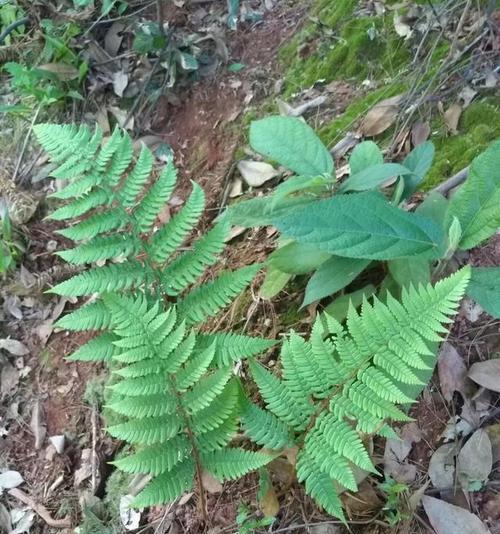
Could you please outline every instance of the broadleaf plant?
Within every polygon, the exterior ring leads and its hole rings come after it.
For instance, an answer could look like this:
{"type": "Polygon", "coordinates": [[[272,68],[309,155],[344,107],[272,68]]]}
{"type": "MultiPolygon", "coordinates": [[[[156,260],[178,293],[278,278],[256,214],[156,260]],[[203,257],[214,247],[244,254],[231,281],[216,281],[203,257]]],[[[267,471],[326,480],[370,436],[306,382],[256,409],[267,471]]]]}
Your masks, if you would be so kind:
{"type": "Polygon", "coordinates": [[[144,145],[136,159],[130,135],[118,128],[104,143],[102,131],[82,126],[41,124],[34,129],[39,141],[57,166],[51,175],[63,184],[51,197],[66,202],[49,216],[55,220],[72,222],[58,233],[75,242],[75,246],[56,253],[71,264],[90,268],[52,287],[51,292],[65,296],[89,296],[89,302],[59,320],[58,326],[73,331],[94,331],[98,334],[68,357],[71,361],[106,361],[114,375],[108,405],[123,421],[108,428],[112,435],[137,446],[137,452],[116,461],[116,465],[127,472],[151,474],[154,478],[136,498],[134,505],[144,506],[173,500],[197,483],[203,510],[202,470],[206,470],[220,480],[236,478],[263,465],[272,459],[271,455],[228,446],[239,429],[240,389],[233,371],[234,362],[269,349],[275,342],[238,334],[219,332],[208,334],[200,332],[200,326],[226,306],[246,287],[260,268],[258,264],[224,272],[207,282],[200,283],[205,270],[216,263],[229,230],[229,224],[225,219],[188,247],[181,247],[193,231],[204,209],[204,193],[196,183],[183,207],[164,224],[159,218],[176,186],[176,171],[171,159],[160,173],[155,172],[153,154],[144,145]]]}
{"type": "Polygon", "coordinates": [[[367,434],[378,434],[385,437],[396,437],[389,423],[411,420],[406,410],[429,380],[436,362],[436,343],[442,339],[458,307],[470,277],[470,268],[466,267],[436,284],[403,289],[401,303],[389,294],[386,304],[374,297],[373,303],[364,298],[361,314],[350,306],[345,327],[327,314],[318,315],[308,341],[292,331],[281,348],[281,379],[255,361],[250,361],[250,368],[266,408],[248,404],[243,414],[243,423],[247,433],[254,441],[272,449],[294,446],[299,448],[295,467],[299,481],[305,483],[305,491],[330,514],[345,520],[339,495],[342,490],[358,491],[355,470],[377,473],[363,436],[367,434]]]}
{"type": "MultiPolygon", "coordinates": [[[[375,261],[385,262],[383,269],[387,274],[378,291],[381,296],[392,286],[401,287],[429,281],[434,273],[442,271],[457,249],[465,250],[477,245],[494,234],[500,225],[499,194],[500,141],[494,143],[472,162],[468,178],[449,202],[439,193],[431,193],[414,212],[408,211],[405,201],[417,190],[431,166],[435,154],[432,142],[426,142],[414,148],[401,163],[385,163],[381,150],[371,141],[364,141],[355,147],[349,159],[350,175],[341,181],[337,180],[332,160],[314,131],[301,120],[289,117],[269,117],[252,123],[250,129],[250,143],[253,149],[299,175],[287,178],[271,195],[240,202],[228,209],[231,224],[248,227],[272,225],[281,231],[279,246],[269,257],[262,296],[270,298],[280,291],[293,276],[314,272],[306,287],[303,306],[345,289],[362,271],[376,267],[375,261]]],[[[480,299],[484,293],[478,291],[475,296],[480,299]]]]}

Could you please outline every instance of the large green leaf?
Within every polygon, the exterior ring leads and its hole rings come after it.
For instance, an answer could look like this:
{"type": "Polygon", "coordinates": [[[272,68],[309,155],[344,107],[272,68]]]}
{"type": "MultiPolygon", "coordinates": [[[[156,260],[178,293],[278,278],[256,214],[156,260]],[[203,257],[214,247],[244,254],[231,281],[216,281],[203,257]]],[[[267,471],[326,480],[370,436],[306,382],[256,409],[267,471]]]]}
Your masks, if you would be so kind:
{"type": "Polygon", "coordinates": [[[340,188],[339,192],[356,191],[362,191],[376,188],[381,185],[389,179],[394,177],[412,174],[412,171],[401,165],[396,163],[384,163],[366,168],[351,176],[344,182],[340,188]]]}
{"type": "Polygon", "coordinates": [[[499,319],[500,317],[500,267],[488,267],[480,268],[474,267],[472,270],[472,276],[468,287],[467,294],[471,297],[487,312],[493,317],[499,319]]]}
{"type": "Polygon", "coordinates": [[[273,218],[290,213],[297,208],[301,208],[314,201],[311,197],[299,196],[276,199],[272,196],[266,197],[259,197],[240,202],[230,207],[227,211],[227,215],[231,224],[249,228],[252,227],[267,226],[271,224],[273,218]]]}
{"type": "Polygon", "coordinates": [[[472,161],[467,180],[452,198],[449,205],[448,220],[452,220],[454,216],[458,218],[462,229],[462,237],[459,245],[460,249],[469,249],[475,246],[495,233],[500,225],[500,141],[496,141],[485,151],[472,161]]]}
{"type": "Polygon", "coordinates": [[[350,175],[352,176],[366,169],[383,163],[383,154],[377,145],[372,141],[364,141],[355,147],[349,159],[350,175]]]}
{"type": "Polygon", "coordinates": [[[401,199],[403,200],[409,198],[414,191],[416,190],[431,167],[434,158],[435,150],[433,143],[428,141],[416,147],[410,152],[403,162],[403,166],[404,166],[414,173],[410,174],[404,176],[404,189],[401,199]]]}
{"type": "Polygon", "coordinates": [[[417,288],[420,284],[424,285],[430,282],[430,263],[428,259],[424,257],[417,257],[413,258],[405,258],[393,260],[388,262],[389,271],[396,282],[402,287],[408,287],[412,285],[417,288]]]}
{"type": "Polygon", "coordinates": [[[299,242],[315,244],[319,248],[333,254],[346,257],[385,260],[408,257],[436,250],[444,238],[442,229],[430,220],[415,214],[403,211],[388,203],[383,196],[376,192],[368,192],[358,194],[342,195],[318,201],[304,208],[298,209],[290,214],[275,218],[272,223],[285,235],[299,242]]]}
{"type": "Polygon", "coordinates": [[[323,263],[331,257],[331,254],[321,250],[314,246],[306,243],[291,242],[278,249],[271,254],[269,258],[269,263],[274,267],[285,273],[296,275],[308,273],[318,268],[323,263]]]}
{"type": "Polygon", "coordinates": [[[250,144],[252,148],[261,154],[266,156],[298,174],[303,176],[332,175],[334,167],[333,160],[329,152],[313,130],[303,121],[297,118],[280,116],[274,116],[252,122],[250,128],[250,144]]]}
{"type": "Polygon", "coordinates": [[[322,264],[310,279],[306,287],[304,299],[302,307],[332,294],[344,288],[358,276],[369,264],[371,260],[347,258],[334,256],[322,264]]]}
{"type": "Polygon", "coordinates": [[[350,302],[354,308],[359,308],[362,304],[363,300],[371,297],[376,291],[375,285],[370,284],[354,292],[337,297],[333,302],[326,307],[324,311],[339,322],[343,322],[347,316],[350,302]]]}
{"type": "Polygon", "coordinates": [[[264,281],[260,289],[260,296],[265,299],[271,299],[281,291],[292,277],[292,275],[288,273],[285,273],[274,267],[271,264],[267,269],[264,281]]]}

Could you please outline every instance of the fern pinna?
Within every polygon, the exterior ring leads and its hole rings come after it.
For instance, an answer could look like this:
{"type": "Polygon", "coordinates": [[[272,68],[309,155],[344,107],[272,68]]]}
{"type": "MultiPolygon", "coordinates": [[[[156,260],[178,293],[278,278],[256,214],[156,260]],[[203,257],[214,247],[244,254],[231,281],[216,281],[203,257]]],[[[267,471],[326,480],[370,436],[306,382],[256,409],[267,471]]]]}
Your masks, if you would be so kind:
{"type": "Polygon", "coordinates": [[[388,294],[386,305],[376,298],[372,304],[365,300],[360,314],[351,305],[345,328],[326,313],[316,319],[309,341],[292,332],[283,345],[281,353],[282,379],[276,377],[255,361],[250,362],[251,372],[268,410],[247,403],[243,416],[243,423],[247,433],[257,443],[272,449],[295,445],[299,447],[296,465],[298,480],[305,483],[305,489],[327,512],[344,520],[339,492],[342,488],[357,491],[356,469],[377,472],[362,438],[362,434],[378,434],[387,438],[395,435],[388,422],[407,421],[411,418],[396,405],[409,405],[430,377],[436,358],[429,345],[436,344],[447,331],[444,325],[453,322],[450,318],[456,311],[470,277],[470,268],[467,267],[436,284],[403,290],[401,303],[388,294]]]}
{"type": "Polygon", "coordinates": [[[201,491],[201,470],[205,469],[222,479],[237,477],[266,463],[271,456],[227,447],[238,429],[239,403],[238,388],[231,367],[239,359],[258,354],[274,344],[270,341],[229,333],[202,334],[194,328],[229,304],[250,282],[260,266],[254,265],[231,272],[224,272],[210,282],[195,285],[206,268],[217,261],[229,229],[227,222],[222,221],[187,250],[178,250],[194,228],[204,210],[204,193],[197,184],[182,209],[165,224],[156,224],[159,212],[164,208],[176,185],[176,171],[171,160],[154,181],[153,154],[144,146],[135,161],[132,142],[126,132],[117,128],[104,145],[102,131],[68,125],[37,125],[34,132],[57,166],[52,177],[66,181],[66,185],[51,196],[68,201],[51,215],[51,219],[77,221],[59,232],[76,243],[76,247],[58,252],[63,259],[77,265],[92,264],[89,269],[55,286],[51,291],[64,296],[91,296],[89,303],[59,320],[58,326],[71,330],[103,331],[70,356],[71,360],[108,362],[120,381],[112,387],[111,409],[129,420],[110,428],[112,435],[139,446],[137,453],[116,463],[124,471],[148,473],[155,477],[137,498],[136,505],[143,505],[170,501],[191,486],[195,473],[201,491]]]}

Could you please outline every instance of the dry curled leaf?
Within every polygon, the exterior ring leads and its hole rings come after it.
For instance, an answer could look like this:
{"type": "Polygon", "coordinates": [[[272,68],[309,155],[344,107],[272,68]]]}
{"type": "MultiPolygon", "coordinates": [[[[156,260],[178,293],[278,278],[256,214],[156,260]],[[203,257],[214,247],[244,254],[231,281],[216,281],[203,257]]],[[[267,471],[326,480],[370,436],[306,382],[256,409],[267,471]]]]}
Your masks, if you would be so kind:
{"type": "Polygon", "coordinates": [[[29,354],[29,350],[24,344],[19,341],[13,339],[7,338],[3,338],[5,339],[0,339],[0,349],[3,349],[7,351],[11,354],[15,356],[23,356],[29,354]]]}
{"type": "Polygon", "coordinates": [[[459,479],[464,490],[478,490],[487,479],[492,469],[492,446],[487,432],[482,429],[478,429],[469,439],[462,448],[458,456],[458,467],[459,479]]]}
{"type": "Polygon", "coordinates": [[[444,122],[447,130],[453,134],[458,134],[458,126],[459,122],[463,109],[461,105],[457,103],[454,103],[448,108],[444,114],[444,122]]]}
{"type": "Polygon", "coordinates": [[[376,105],[367,113],[360,126],[360,132],[363,136],[372,137],[380,134],[387,130],[395,121],[399,111],[400,105],[404,99],[404,95],[399,95],[383,100],[376,105]]]}
{"type": "Polygon", "coordinates": [[[433,453],[429,464],[428,473],[432,483],[435,488],[441,490],[446,490],[454,487],[455,464],[455,459],[458,451],[456,443],[449,443],[441,446],[433,453]]]}
{"type": "Polygon", "coordinates": [[[484,525],[478,517],[464,509],[441,500],[428,496],[423,496],[422,501],[426,513],[432,526],[435,530],[437,534],[450,534],[454,533],[467,534],[490,534],[490,532],[484,525]]]}
{"type": "Polygon", "coordinates": [[[243,160],[236,165],[241,175],[247,184],[252,187],[257,187],[261,186],[266,182],[275,177],[279,174],[274,167],[269,164],[264,162],[243,160]]]}
{"type": "Polygon", "coordinates": [[[468,389],[466,384],[467,376],[467,369],[464,360],[453,346],[446,341],[442,346],[438,358],[438,373],[442,393],[446,401],[451,402],[455,391],[460,392],[465,397],[468,389]]]}
{"type": "Polygon", "coordinates": [[[418,146],[426,141],[429,137],[431,133],[431,129],[429,123],[420,121],[417,121],[413,126],[411,130],[411,138],[413,146],[418,146]]]}
{"type": "Polygon", "coordinates": [[[479,385],[496,392],[500,392],[500,359],[494,359],[483,362],[474,363],[469,370],[468,377],[479,385]]]}

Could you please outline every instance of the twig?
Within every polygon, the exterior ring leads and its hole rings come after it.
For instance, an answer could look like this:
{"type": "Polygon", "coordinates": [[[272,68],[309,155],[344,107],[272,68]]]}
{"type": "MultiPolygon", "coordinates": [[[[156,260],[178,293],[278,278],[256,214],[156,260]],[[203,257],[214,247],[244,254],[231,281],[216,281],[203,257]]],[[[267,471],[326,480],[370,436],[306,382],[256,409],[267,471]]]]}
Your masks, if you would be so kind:
{"type": "Polygon", "coordinates": [[[451,45],[447,59],[446,58],[445,63],[450,59],[451,59],[455,51],[458,41],[460,33],[464,24],[470,8],[472,0],[467,0],[467,3],[463,11],[456,29],[453,41],[451,45]]]}
{"type": "Polygon", "coordinates": [[[41,109],[41,104],[40,103],[35,112],[22,146],[20,154],[12,177],[12,181],[15,182],[21,165],[22,160],[28,144],[28,142],[31,136],[33,128],[35,124],[41,109]]]}
{"type": "Polygon", "coordinates": [[[123,129],[125,129],[131,118],[132,118],[139,103],[142,99],[146,91],[146,90],[150,83],[160,64],[160,59],[158,59],[149,73],[143,85],[139,94],[132,105],[126,118],[122,126],[123,129]]]}
{"type": "Polygon", "coordinates": [[[441,194],[445,196],[449,193],[450,190],[464,182],[468,175],[469,167],[467,167],[448,179],[447,180],[431,190],[431,192],[436,192],[441,194]]]}
{"type": "Polygon", "coordinates": [[[53,519],[47,509],[42,505],[37,503],[28,495],[18,488],[15,488],[8,491],[9,494],[17,499],[31,508],[46,522],[49,527],[56,528],[71,528],[71,521],[70,516],[62,519],[53,519]]]}
{"type": "Polygon", "coordinates": [[[95,402],[92,405],[91,417],[92,433],[92,444],[91,467],[92,471],[91,478],[91,487],[93,496],[96,492],[97,488],[97,455],[96,451],[97,443],[97,408],[95,402]]]}
{"type": "Polygon", "coordinates": [[[13,22],[6,27],[0,34],[0,45],[3,44],[4,40],[17,28],[29,22],[29,17],[25,17],[23,18],[13,22]]]}
{"type": "Polygon", "coordinates": [[[163,0],[157,0],[157,20],[159,27],[160,33],[161,35],[165,35],[164,24],[163,26],[165,17],[164,10],[163,0]]]}

